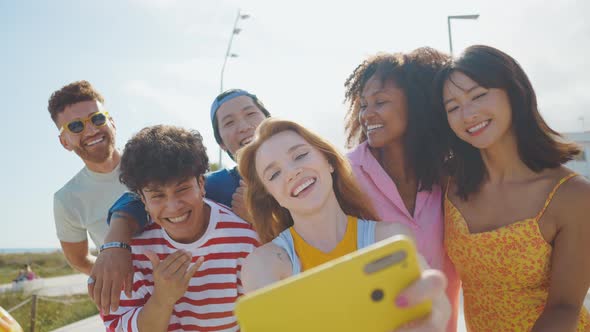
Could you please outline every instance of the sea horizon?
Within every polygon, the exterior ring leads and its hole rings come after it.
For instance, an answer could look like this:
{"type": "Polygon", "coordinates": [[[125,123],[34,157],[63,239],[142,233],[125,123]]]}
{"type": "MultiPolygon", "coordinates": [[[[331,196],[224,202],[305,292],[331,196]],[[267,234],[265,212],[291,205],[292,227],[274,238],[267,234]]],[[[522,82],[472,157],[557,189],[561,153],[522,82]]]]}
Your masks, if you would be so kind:
{"type": "Polygon", "coordinates": [[[57,251],[61,251],[61,248],[57,247],[47,247],[43,248],[0,248],[0,254],[11,254],[30,253],[49,253],[57,251]]]}

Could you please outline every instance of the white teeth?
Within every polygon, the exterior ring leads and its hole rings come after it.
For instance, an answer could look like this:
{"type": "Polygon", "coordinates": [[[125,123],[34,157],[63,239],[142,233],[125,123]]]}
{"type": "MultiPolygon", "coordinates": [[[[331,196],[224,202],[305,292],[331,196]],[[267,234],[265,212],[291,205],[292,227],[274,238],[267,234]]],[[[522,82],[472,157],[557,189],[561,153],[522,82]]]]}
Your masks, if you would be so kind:
{"type": "Polygon", "coordinates": [[[490,120],[485,120],[487,121],[482,122],[479,124],[475,126],[468,129],[466,130],[470,133],[471,133],[475,132],[485,127],[489,124],[490,120]]]}
{"type": "Polygon", "coordinates": [[[374,124],[370,125],[366,125],[366,130],[369,131],[376,129],[382,128],[385,125],[381,124],[374,124]]]}
{"type": "Polygon", "coordinates": [[[299,193],[317,181],[314,179],[309,179],[302,184],[295,188],[295,189],[293,192],[293,196],[297,197],[299,193]]]}
{"type": "Polygon", "coordinates": [[[172,218],[172,217],[165,218],[170,222],[173,223],[177,223],[185,221],[188,217],[189,213],[187,211],[187,213],[181,216],[172,218]]]}
{"type": "Polygon", "coordinates": [[[250,138],[247,138],[243,140],[242,140],[240,144],[243,146],[248,144],[252,142],[253,141],[253,137],[248,137],[250,138]]]}
{"type": "Polygon", "coordinates": [[[91,146],[103,141],[105,139],[102,137],[100,138],[95,140],[87,143],[86,145],[89,146],[91,146]]]}

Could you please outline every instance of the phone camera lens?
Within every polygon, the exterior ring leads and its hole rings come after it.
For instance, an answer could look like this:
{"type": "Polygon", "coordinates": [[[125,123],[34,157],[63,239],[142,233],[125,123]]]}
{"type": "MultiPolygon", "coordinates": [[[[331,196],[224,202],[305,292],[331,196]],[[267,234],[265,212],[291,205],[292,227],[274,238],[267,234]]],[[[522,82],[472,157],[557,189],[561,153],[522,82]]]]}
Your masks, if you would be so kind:
{"type": "Polygon", "coordinates": [[[382,300],[384,296],[384,294],[382,290],[380,289],[376,289],[371,293],[371,297],[374,302],[378,302],[382,300]]]}

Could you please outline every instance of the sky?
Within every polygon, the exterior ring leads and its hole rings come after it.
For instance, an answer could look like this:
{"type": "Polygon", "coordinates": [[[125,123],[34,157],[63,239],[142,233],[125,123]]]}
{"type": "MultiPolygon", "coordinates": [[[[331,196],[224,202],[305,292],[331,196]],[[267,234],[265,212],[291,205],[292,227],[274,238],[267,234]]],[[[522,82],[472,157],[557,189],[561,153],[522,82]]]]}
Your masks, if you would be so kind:
{"type": "MultiPolygon", "coordinates": [[[[590,2],[584,0],[536,1],[424,0],[404,1],[390,0],[336,1],[182,0],[22,1],[0,0],[0,99],[4,117],[0,131],[1,167],[0,206],[5,215],[0,224],[0,248],[27,248],[58,247],[52,212],[53,194],[83,167],[82,160],[59,144],[58,131],[48,115],[47,104],[50,93],[71,82],[82,79],[90,81],[105,97],[105,105],[117,124],[117,146],[122,147],[129,138],[143,127],[163,123],[197,129],[202,133],[211,161],[217,161],[218,153],[209,118],[209,105],[220,90],[221,67],[238,10],[251,16],[238,22],[241,31],[234,39],[231,50],[239,56],[228,60],[224,77],[224,88],[244,88],[258,95],[273,115],[297,121],[317,132],[344,150],[344,81],[363,59],[378,52],[407,52],[423,45],[449,52],[447,15],[480,14],[479,20],[452,20],[453,49],[456,55],[471,44],[487,44],[500,49],[517,59],[529,76],[536,90],[541,113],[553,128],[562,132],[590,130],[590,20],[590,2]]],[[[231,162],[226,156],[222,163],[229,166],[231,162]]]]}

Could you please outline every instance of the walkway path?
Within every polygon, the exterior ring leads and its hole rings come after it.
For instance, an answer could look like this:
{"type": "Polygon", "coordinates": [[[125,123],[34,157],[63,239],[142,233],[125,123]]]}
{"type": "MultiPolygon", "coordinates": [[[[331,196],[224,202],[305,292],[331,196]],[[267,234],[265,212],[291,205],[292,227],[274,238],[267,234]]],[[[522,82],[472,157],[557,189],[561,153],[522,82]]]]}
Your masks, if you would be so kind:
{"type": "MultiPolygon", "coordinates": [[[[86,285],[87,276],[83,274],[75,274],[59,277],[36,279],[32,281],[27,281],[17,284],[19,289],[23,289],[26,293],[35,293],[44,296],[61,296],[79,294],[87,294],[87,283],[86,285]]],[[[14,286],[11,284],[2,284],[0,287],[0,293],[12,290],[14,286]]]]}
{"type": "Polygon", "coordinates": [[[90,332],[104,332],[106,329],[99,315],[95,315],[80,321],[71,324],[55,330],[50,332],[77,332],[81,331],[90,332]]]}

